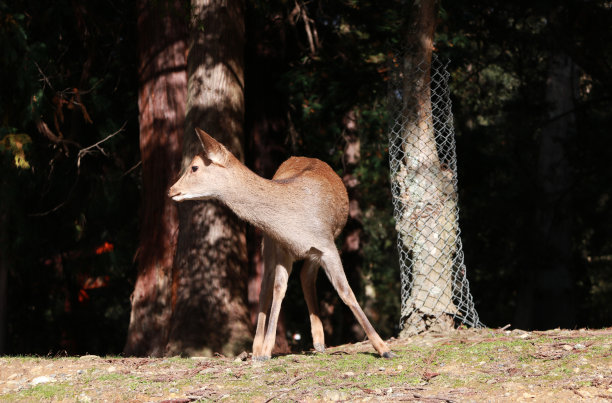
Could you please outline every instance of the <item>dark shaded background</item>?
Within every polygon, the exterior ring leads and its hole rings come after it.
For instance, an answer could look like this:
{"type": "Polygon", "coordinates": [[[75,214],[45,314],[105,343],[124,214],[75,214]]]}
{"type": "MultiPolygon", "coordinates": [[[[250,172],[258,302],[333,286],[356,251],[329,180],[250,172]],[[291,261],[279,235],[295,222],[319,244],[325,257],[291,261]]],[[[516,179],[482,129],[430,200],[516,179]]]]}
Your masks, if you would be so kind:
{"type": "MultiPolygon", "coordinates": [[[[490,327],[511,325],[531,329],[561,327],[604,327],[612,324],[612,214],[610,210],[612,139],[612,8],[605,1],[525,2],[453,2],[442,3],[436,44],[439,55],[451,59],[452,92],[458,150],[461,231],[472,294],[482,321],[490,327]],[[547,151],[542,132],[559,119],[565,122],[562,150],[563,193],[556,200],[547,199],[539,164],[547,151]],[[572,109],[551,117],[551,63],[561,56],[570,64],[572,109]],[[568,270],[564,305],[553,302],[559,266],[568,270]],[[556,252],[549,242],[551,234],[568,238],[567,248],[556,252]],[[551,233],[551,224],[568,223],[551,233]]],[[[138,243],[141,176],[139,165],[135,6],[129,1],[17,1],[0,1],[0,272],[0,352],[14,354],[119,353],[124,345],[136,272],[134,260],[138,243]],[[112,135],[97,147],[88,147],[112,135]]],[[[246,133],[252,133],[257,104],[271,105],[257,142],[248,140],[247,163],[270,176],[280,161],[292,154],[314,156],[329,162],[341,176],[353,178],[349,192],[359,207],[338,244],[343,250],[346,270],[368,314],[384,336],[396,335],[399,309],[399,277],[388,178],[385,95],[387,64],[391,49],[402,47],[402,24],[411,3],[387,0],[380,2],[363,1],[294,3],[254,1],[247,2],[246,93],[247,100],[246,133]],[[319,40],[309,42],[306,26],[319,40]],[[301,14],[294,13],[296,3],[303,6],[301,14]]],[[[321,275],[320,290],[330,345],[360,338],[348,313],[321,275]]],[[[291,278],[284,313],[287,335],[302,334],[302,341],[292,341],[294,348],[308,347],[308,316],[296,275],[291,278]]]]}

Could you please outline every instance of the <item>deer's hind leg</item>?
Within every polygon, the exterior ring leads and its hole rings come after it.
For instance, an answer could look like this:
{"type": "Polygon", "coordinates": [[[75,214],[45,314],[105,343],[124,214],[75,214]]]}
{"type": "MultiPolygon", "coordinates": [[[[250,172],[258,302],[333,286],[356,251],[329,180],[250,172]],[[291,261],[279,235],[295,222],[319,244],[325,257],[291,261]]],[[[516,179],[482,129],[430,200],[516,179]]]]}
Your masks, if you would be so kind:
{"type": "Polygon", "coordinates": [[[345,304],[349,307],[364,330],[374,348],[383,358],[391,358],[395,356],[389,349],[386,344],[377,333],[371,324],[358,303],[354,294],[348,282],[337,250],[332,240],[326,249],[322,251],[321,262],[330,281],[345,304]]]}
{"type": "Polygon", "coordinates": [[[293,257],[282,248],[272,239],[265,235],[263,243],[264,270],[260,294],[259,309],[256,333],[253,345],[253,359],[258,360],[265,360],[270,358],[275,341],[277,323],[282,301],[286,292],[288,277],[291,271],[293,261],[293,257]],[[269,318],[267,316],[269,310],[269,318]]]}

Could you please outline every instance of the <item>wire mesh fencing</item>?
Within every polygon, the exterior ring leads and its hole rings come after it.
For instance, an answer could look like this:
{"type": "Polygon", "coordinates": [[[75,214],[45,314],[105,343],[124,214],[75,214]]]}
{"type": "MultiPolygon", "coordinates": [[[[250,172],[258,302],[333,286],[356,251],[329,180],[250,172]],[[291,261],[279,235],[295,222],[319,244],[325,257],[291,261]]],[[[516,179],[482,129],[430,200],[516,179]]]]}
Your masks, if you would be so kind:
{"type": "Polygon", "coordinates": [[[401,311],[400,324],[402,336],[408,336],[428,330],[441,331],[450,329],[462,324],[472,327],[482,327],[470,293],[458,223],[457,186],[457,161],[449,85],[448,62],[441,62],[434,54],[431,64],[406,53],[396,55],[391,66],[390,95],[391,123],[389,128],[391,181],[401,273],[401,311]]]}

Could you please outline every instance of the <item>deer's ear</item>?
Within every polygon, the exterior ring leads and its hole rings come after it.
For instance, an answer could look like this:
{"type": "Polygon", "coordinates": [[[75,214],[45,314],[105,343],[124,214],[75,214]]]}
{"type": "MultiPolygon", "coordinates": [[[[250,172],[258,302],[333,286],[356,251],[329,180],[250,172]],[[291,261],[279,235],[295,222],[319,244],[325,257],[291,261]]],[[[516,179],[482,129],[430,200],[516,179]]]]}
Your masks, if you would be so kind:
{"type": "Polygon", "coordinates": [[[229,156],[228,157],[229,152],[224,146],[203,130],[199,128],[195,128],[196,133],[203,147],[204,155],[214,163],[222,166],[226,166],[229,156]]]}

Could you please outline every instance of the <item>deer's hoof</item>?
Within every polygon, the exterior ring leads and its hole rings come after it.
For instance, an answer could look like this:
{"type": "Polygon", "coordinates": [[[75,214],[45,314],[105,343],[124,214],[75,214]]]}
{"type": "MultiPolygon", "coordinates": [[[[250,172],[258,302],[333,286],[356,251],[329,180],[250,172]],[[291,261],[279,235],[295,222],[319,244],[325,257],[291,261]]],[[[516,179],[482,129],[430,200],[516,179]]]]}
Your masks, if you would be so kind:
{"type": "Polygon", "coordinates": [[[381,356],[386,359],[389,359],[397,357],[398,356],[394,353],[390,351],[388,351],[383,353],[382,352],[381,356]]]}
{"type": "Polygon", "coordinates": [[[314,346],[315,351],[321,353],[325,352],[325,345],[321,343],[314,343],[313,348],[314,346]]]}

